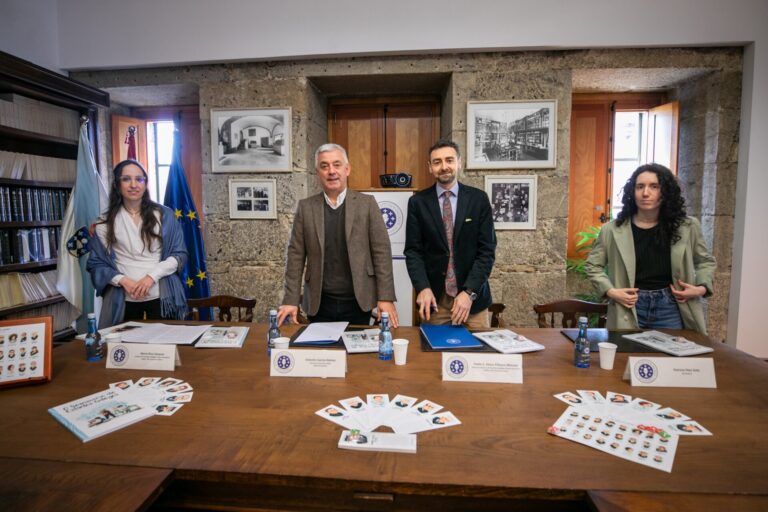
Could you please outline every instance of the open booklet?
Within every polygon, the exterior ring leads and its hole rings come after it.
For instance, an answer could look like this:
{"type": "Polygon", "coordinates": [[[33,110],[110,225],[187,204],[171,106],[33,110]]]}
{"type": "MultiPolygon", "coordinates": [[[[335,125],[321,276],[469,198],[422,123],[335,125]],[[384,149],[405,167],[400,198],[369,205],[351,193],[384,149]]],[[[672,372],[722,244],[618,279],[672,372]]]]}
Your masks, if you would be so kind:
{"type": "Polygon", "coordinates": [[[472,334],[502,354],[512,354],[530,352],[544,350],[544,346],[529,339],[510,330],[503,329],[489,332],[476,332],[472,334]]]}
{"type": "Polygon", "coordinates": [[[229,327],[223,326],[210,327],[195,344],[195,348],[241,348],[249,331],[249,327],[239,327],[233,326],[229,327]]]}
{"type": "Polygon", "coordinates": [[[644,332],[624,335],[623,337],[662,352],[675,356],[693,356],[713,352],[713,348],[699,345],[682,337],[674,336],[657,331],[646,331],[644,332]]]}
{"type": "Polygon", "coordinates": [[[347,331],[342,334],[342,339],[348,353],[367,353],[378,352],[379,346],[379,329],[364,329],[366,330],[354,331],[347,331]]]}

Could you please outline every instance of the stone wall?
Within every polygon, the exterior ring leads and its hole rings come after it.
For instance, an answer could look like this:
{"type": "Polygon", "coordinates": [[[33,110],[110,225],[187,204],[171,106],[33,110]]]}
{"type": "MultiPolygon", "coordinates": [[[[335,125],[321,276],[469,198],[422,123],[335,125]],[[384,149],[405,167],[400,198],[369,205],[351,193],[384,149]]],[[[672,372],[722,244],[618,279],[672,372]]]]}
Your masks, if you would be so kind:
{"type": "MultiPolygon", "coordinates": [[[[686,179],[704,183],[696,214],[705,217],[708,240],[717,240],[714,251],[729,253],[718,273],[718,290],[728,291],[735,182],[734,119],[738,121],[739,91],[732,86],[740,82],[741,56],[735,49],[644,49],[436,55],[247,63],[73,73],[73,78],[101,88],[195,83],[200,89],[205,237],[212,292],[256,297],[258,321],[265,321],[268,309],[280,303],[284,256],[297,201],[318,190],[312,171],[313,150],[327,139],[327,90],[318,89],[312,79],[397,75],[397,82],[413,77],[410,94],[427,93],[441,95],[441,133],[466,148],[466,101],[557,99],[557,157],[555,169],[464,171],[462,181],[483,189],[485,175],[534,174],[538,176],[537,230],[533,231],[498,231],[497,261],[491,279],[494,300],[506,304],[505,320],[511,325],[528,326],[536,325],[531,305],[568,296],[565,262],[568,194],[571,76],[574,69],[653,68],[711,68],[713,76],[700,84],[681,84],[679,96],[685,113],[685,133],[699,129],[708,143],[716,140],[716,152],[698,162],[682,148],[684,141],[681,132],[681,163],[686,179]],[[228,219],[228,181],[233,175],[210,173],[210,108],[292,107],[293,173],[257,175],[276,178],[278,220],[249,221],[228,219]],[[419,90],[424,74],[443,74],[446,78],[438,90],[419,90]],[[706,107],[694,107],[703,101],[706,107]],[[724,179],[729,172],[734,179],[724,179]]],[[[723,293],[710,302],[712,323],[725,322],[727,299],[723,293]]],[[[361,96],[383,92],[362,86],[354,91],[361,96]]]]}

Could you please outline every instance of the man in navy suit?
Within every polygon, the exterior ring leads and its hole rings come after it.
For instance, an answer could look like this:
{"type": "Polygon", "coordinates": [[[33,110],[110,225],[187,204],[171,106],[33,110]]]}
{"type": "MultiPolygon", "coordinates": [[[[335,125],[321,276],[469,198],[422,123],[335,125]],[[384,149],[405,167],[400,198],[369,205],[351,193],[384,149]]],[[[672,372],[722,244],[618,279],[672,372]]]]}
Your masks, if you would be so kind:
{"type": "Polygon", "coordinates": [[[437,184],[413,195],[409,200],[406,230],[405,257],[410,278],[418,295],[416,299],[422,321],[438,324],[464,324],[471,328],[486,328],[490,326],[488,307],[492,301],[488,280],[495,260],[496,240],[490,203],[484,191],[457,182],[461,167],[461,159],[458,144],[448,140],[439,140],[430,148],[428,167],[437,184]]]}

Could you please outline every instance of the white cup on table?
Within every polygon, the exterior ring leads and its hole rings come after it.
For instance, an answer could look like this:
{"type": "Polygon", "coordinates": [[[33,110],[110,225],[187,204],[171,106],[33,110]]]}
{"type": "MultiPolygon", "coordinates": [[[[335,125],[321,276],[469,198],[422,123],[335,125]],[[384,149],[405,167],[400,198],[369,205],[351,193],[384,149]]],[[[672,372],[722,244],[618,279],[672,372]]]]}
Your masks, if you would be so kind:
{"type": "Polygon", "coordinates": [[[612,370],[614,365],[614,361],[617,349],[617,345],[613,343],[607,342],[602,342],[598,344],[599,352],[600,365],[601,369],[608,370],[612,370]]]}
{"type": "Polygon", "coordinates": [[[275,350],[276,349],[288,349],[289,347],[290,338],[286,337],[278,337],[273,340],[275,350]]]}
{"type": "Polygon", "coordinates": [[[406,363],[409,340],[405,339],[395,339],[392,341],[394,354],[395,364],[398,365],[405,365],[406,363]]]}

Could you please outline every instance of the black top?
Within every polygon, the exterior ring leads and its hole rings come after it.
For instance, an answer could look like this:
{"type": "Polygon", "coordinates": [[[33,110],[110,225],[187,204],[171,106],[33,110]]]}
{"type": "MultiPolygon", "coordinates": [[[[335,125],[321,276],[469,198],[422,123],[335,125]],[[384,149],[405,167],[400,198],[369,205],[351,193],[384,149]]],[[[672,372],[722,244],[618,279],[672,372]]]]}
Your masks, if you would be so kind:
{"type": "Polygon", "coordinates": [[[334,210],[325,202],[324,207],[324,259],[322,293],[335,300],[351,300],[355,298],[345,232],[345,208],[346,202],[334,210]]]}
{"type": "Polygon", "coordinates": [[[658,225],[648,229],[639,228],[632,222],[632,231],[635,250],[636,263],[635,282],[635,287],[644,290],[656,290],[666,288],[672,283],[671,262],[671,250],[668,243],[658,240],[658,225]]]}

